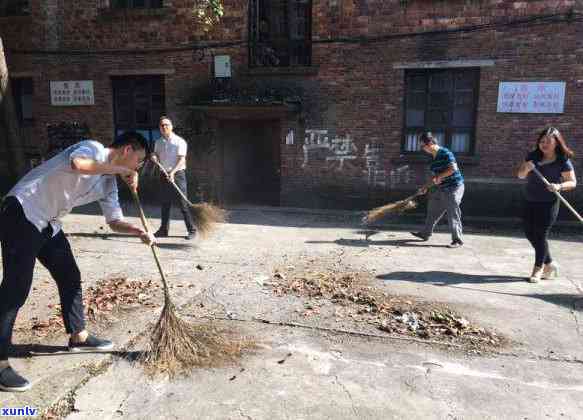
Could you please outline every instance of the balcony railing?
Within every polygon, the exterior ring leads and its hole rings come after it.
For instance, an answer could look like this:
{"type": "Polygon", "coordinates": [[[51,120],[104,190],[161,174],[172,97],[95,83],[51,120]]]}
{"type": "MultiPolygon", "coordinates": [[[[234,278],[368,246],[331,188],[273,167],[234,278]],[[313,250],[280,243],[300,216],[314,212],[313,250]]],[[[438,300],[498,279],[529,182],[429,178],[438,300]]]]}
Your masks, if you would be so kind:
{"type": "Polygon", "coordinates": [[[311,66],[311,42],[308,40],[300,40],[296,41],[286,40],[281,41],[259,41],[251,42],[249,47],[250,59],[250,67],[278,67],[301,66],[311,66]]]}

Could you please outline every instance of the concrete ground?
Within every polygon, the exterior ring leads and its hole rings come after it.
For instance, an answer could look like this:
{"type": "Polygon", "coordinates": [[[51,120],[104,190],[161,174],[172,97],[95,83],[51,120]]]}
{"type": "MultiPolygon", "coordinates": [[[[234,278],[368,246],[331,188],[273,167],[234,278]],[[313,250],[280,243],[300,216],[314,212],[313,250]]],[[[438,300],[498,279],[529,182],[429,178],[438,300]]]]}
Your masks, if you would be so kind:
{"type": "MultiPolygon", "coordinates": [[[[109,354],[69,354],[65,351],[66,337],[62,332],[39,339],[30,338],[22,327],[15,338],[14,365],[33,382],[33,390],[22,394],[0,393],[0,409],[26,406],[51,411],[49,418],[99,419],[329,419],[583,419],[583,286],[582,229],[554,237],[550,247],[562,270],[558,279],[532,284],[525,282],[533,261],[533,252],[519,230],[491,231],[468,229],[463,249],[448,249],[449,235],[442,230],[428,242],[418,242],[403,226],[389,225],[366,240],[355,214],[332,212],[301,212],[256,208],[234,209],[229,220],[209,239],[186,242],[183,222],[173,220],[170,238],[160,240],[160,256],[182,317],[193,322],[207,322],[205,316],[216,316],[220,323],[255,339],[260,345],[234,366],[194,370],[191,376],[172,381],[145,377],[143,371],[116,352],[109,354]],[[307,261],[317,268],[371,273],[376,286],[394,294],[412,295],[423,299],[446,303],[472,321],[510,338],[511,345],[493,354],[472,355],[444,346],[390,336],[369,326],[353,324],[348,327],[322,315],[302,316],[305,301],[294,296],[278,297],[265,285],[278,267],[300,266],[307,261]]],[[[159,282],[159,276],[150,251],[136,239],[118,235],[103,236],[104,218],[86,212],[66,217],[65,228],[78,261],[86,288],[107,277],[120,276],[159,282]]],[[[116,341],[118,351],[144,349],[144,330],[159,316],[159,308],[141,307],[123,313],[108,326],[91,326],[116,341]]],[[[17,327],[50,315],[49,304],[57,302],[57,294],[47,271],[38,266],[34,291],[19,317],[17,327]]],[[[156,229],[158,210],[153,208],[147,210],[156,229]]]]}

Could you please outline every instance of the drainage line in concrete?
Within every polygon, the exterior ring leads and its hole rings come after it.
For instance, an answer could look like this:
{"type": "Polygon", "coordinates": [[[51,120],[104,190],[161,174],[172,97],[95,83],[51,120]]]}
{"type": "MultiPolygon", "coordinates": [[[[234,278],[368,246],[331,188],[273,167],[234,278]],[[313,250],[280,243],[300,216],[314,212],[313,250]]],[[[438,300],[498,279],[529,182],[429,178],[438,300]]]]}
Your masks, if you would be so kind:
{"type": "MultiPolygon", "coordinates": [[[[202,318],[214,320],[243,322],[265,324],[290,327],[307,329],[326,332],[386,340],[390,340],[407,341],[422,344],[431,344],[462,349],[464,347],[458,344],[428,340],[418,339],[410,337],[400,337],[388,335],[381,335],[348,330],[311,326],[299,323],[274,321],[266,319],[260,318],[245,319],[241,318],[229,317],[197,316],[198,319],[202,318]]],[[[541,360],[555,362],[559,362],[579,364],[583,364],[583,360],[575,358],[564,358],[538,355],[533,353],[525,353],[528,359],[533,360],[541,360]]],[[[487,351],[488,355],[493,355],[519,358],[520,354],[511,352],[493,351],[487,351]]],[[[194,315],[185,315],[187,316],[194,317],[194,315]]]]}
{"type": "Polygon", "coordinates": [[[430,340],[425,340],[408,337],[401,337],[386,335],[387,336],[369,333],[347,330],[322,327],[309,326],[309,325],[291,322],[286,322],[274,321],[261,318],[244,319],[232,317],[219,317],[207,316],[199,317],[192,315],[186,315],[191,317],[204,318],[214,320],[235,321],[242,322],[267,324],[274,325],[308,329],[327,332],[372,338],[397,340],[406,341],[410,341],[425,344],[432,344],[458,348],[462,348],[462,346],[457,344],[430,340]]]}

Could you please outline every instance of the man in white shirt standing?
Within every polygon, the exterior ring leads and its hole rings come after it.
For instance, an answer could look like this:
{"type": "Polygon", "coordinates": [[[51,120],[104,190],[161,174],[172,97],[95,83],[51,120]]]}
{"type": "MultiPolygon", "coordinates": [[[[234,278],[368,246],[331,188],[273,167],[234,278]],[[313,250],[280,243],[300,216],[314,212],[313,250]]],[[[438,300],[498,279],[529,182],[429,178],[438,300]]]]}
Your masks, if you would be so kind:
{"type": "Polygon", "coordinates": [[[161,202],[161,226],[153,236],[160,238],[168,236],[172,204],[179,201],[181,211],[183,216],[187,231],[186,239],[194,239],[196,231],[189,209],[188,203],[180,197],[172,185],[167,181],[173,181],[184,194],[188,196],[187,191],[186,166],[187,144],[185,140],[173,132],[173,125],[171,120],[167,116],[162,116],[159,121],[159,126],[162,137],[155,142],[155,147],[154,151],[160,163],[165,169],[168,175],[169,180],[162,179],[161,202]]]}
{"type": "Polygon", "coordinates": [[[98,201],[110,228],[115,231],[139,236],[144,243],[151,244],[155,241],[152,235],[124,220],[118,197],[116,175],[120,175],[132,190],[136,190],[138,185],[138,169],[143,163],[146,153],[146,141],[139,133],[129,132],[118,137],[110,147],[105,147],[99,142],[88,140],[73,145],[29,172],[11,189],[0,205],[0,242],[2,246],[3,278],[0,287],[0,391],[25,391],[32,385],[9,365],[8,357],[14,324],[19,310],[27,299],[32,283],[36,258],[46,267],[57,284],[61,303],[63,320],[69,338],[69,350],[74,352],[111,350],[114,343],[93,336],[86,331],[80,273],[68,241],[61,228],[61,218],[77,206],[98,201]]]}

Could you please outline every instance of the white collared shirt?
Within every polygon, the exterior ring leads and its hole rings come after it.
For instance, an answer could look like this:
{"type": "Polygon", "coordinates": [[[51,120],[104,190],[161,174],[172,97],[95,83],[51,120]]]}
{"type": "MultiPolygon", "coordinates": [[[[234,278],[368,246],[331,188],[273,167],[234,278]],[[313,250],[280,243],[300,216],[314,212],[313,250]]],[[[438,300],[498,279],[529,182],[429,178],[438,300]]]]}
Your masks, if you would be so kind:
{"type": "Polygon", "coordinates": [[[92,159],[98,162],[107,162],[110,150],[97,141],[87,140],[73,145],[27,173],[9,192],[6,196],[13,196],[21,203],[26,217],[40,232],[50,224],[53,230],[53,236],[59,232],[62,225],[60,219],[71,211],[75,207],[93,202],[98,201],[108,223],[117,220],[123,220],[123,213],[119,204],[117,183],[115,175],[84,175],[73,170],[71,166],[72,160],[77,157],[92,159]]]}
{"type": "MultiPolygon", "coordinates": [[[[172,132],[168,140],[163,137],[159,138],[155,143],[154,151],[158,157],[161,164],[168,171],[172,171],[178,162],[179,157],[187,155],[187,143],[183,138],[172,132]]],[[[186,169],[186,163],[184,163],[178,170],[182,170],[186,169]]]]}

